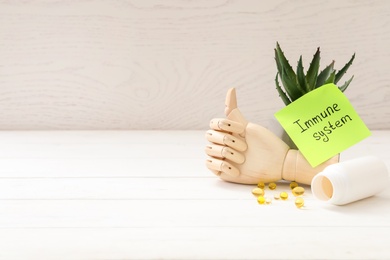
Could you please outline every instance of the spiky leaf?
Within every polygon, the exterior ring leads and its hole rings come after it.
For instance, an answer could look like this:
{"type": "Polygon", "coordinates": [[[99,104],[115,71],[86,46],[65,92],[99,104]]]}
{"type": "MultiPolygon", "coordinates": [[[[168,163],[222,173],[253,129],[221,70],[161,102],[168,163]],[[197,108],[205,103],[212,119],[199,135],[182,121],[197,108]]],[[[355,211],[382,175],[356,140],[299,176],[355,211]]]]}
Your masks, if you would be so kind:
{"type": "Polygon", "coordinates": [[[278,50],[274,49],[275,53],[275,59],[277,67],[277,69],[280,76],[282,73],[282,67],[279,56],[278,57],[277,51],[278,50]]]}
{"type": "MultiPolygon", "coordinates": [[[[285,56],[278,42],[277,42],[275,50],[275,59],[278,71],[275,80],[276,88],[284,103],[287,105],[316,88],[328,83],[337,83],[347,71],[352,64],[356,54],[353,54],[350,60],[346,63],[342,69],[336,72],[334,68],[334,61],[331,62],[325,69],[318,73],[320,64],[320,48],[317,48],[309,67],[305,76],[302,59],[301,55],[297,66],[296,73],[292,68],[289,62],[285,56]],[[279,83],[279,76],[283,87],[284,91],[279,83]]],[[[339,88],[342,92],[346,90],[353,78],[353,77],[346,82],[339,88]]]]}
{"type": "Polygon", "coordinates": [[[297,85],[298,85],[296,76],[294,71],[294,77],[292,78],[291,79],[283,66],[283,68],[281,76],[281,78],[283,85],[291,101],[294,101],[303,95],[299,89],[297,85]]]}
{"type": "Polygon", "coordinates": [[[335,73],[336,73],[334,69],[324,83],[325,84],[334,83],[335,77],[335,73]]]}
{"type": "Polygon", "coordinates": [[[315,54],[314,54],[308,70],[306,74],[306,80],[308,84],[308,92],[312,90],[316,87],[317,78],[320,65],[320,48],[317,48],[317,50],[315,54]]]}
{"type": "Polygon", "coordinates": [[[302,93],[306,93],[310,91],[308,85],[304,72],[304,70],[302,60],[302,56],[300,56],[300,58],[298,62],[297,69],[297,84],[299,88],[302,93]]]}
{"type": "Polygon", "coordinates": [[[317,81],[315,87],[316,88],[320,87],[320,86],[324,85],[325,81],[327,80],[334,69],[333,70],[334,65],[334,61],[332,61],[327,67],[318,74],[317,81]]]}
{"type": "Polygon", "coordinates": [[[338,71],[335,77],[335,84],[339,83],[338,82],[343,76],[347,71],[350,66],[351,66],[353,61],[355,57],[355,53],[354,53],[351,58],[348,62],[348,63],[345,64],[343,68],[338,71]]]}
{"type": "Polygon", "coordinates": [[[282,89],[280,86],[278,79],[279,73],[277,73],[276,76],[275,80],[276,88],[279,94],[279,95],[284,103],[285,103],[286,106],[291,103],[291,101],[286,94],[282,89]]]}
{"type": "Polygon", "coordinates": [[[277,46],[275,50],[276,52],[276,57],[279,61],[281,69],[279,72],[281,76],[284,72],[290,79],[295,79],[296,76],[294,71],[289,63],[280,47],[279,43],[277,43],[277,46]]]}
{"type": "Polygon", "coordinates": [[[341,86],[339,88],[343,93],[347,88],[353,79],[355,77],[353,76],[341,86]]]}

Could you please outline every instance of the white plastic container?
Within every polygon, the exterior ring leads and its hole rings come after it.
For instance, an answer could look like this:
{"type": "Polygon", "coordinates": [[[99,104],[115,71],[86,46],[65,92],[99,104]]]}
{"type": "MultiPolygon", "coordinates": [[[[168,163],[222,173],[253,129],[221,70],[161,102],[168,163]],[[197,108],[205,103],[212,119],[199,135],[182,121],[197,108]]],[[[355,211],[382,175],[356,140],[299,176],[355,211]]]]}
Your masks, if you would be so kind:
{"type": "Polygon", "coordinates": [[[382,191],[385,187],[389,187],[389,176],[387,168],[383,161],[373,156],[367,156],[331,165],[327,167],[320,173],[315,176],[311,183],[312,194],[318,199],[337,205],[343,205],[372,196],[382,191]]]}

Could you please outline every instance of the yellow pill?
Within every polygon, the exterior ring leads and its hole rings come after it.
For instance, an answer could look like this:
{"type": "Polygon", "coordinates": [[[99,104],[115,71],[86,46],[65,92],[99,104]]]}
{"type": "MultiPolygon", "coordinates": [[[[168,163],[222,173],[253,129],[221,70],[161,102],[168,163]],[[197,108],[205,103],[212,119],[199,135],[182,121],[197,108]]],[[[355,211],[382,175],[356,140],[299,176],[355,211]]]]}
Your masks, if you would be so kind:
{"type": "Polygon", "coordinates": [[[286,192],[281,192],[280,194],[280,198],[283,200],[287,200],[288,198],[288,193],[286,192]]]}
{"type": "Polygon", "coordinates": [[[297,208],[302,208],[304,205],[304,199],[302,197],[298,197],[297,199],[296,197],[295,204],[297,208]]]}
{"type": "Polygon", "coordinates": [[[268,186],[270,190],[275,190],[277,186],[276,183],[272,182],[271,183],[270,182],[268,186]]]}
{"type": "Polygon", "coordinates": [[[290,185],[289,184],[291,190],[297,187],[298,187],[298,183],[294,182],[291,182],[290,185]]]}
{"type": "Polygon", "coordinates": [[[303,187],[296,187],[292,190],[292,194],[295,196],[302,196],[304,194],[305,190],[303,187]]]}
{"type": "Polygon", "coordinates": [[[257,185],[258,188],[264,189],[265,188],[265,184],[263,182],[259,182],[257,185]]]}
{"type": "Polygon", "coordinates": [[[268,205],[272,203],[272,199],[267,197],[266,199],[265,197],[265,204],[269,204],[268,205]]]}
{"type": "Polygon", "coordinates": [[[280,195],[278,194],[274,194],[274,199],[279,200],[280,199],[280,195]]]}
{"type": "Polygon", "coordinates": [[[252,190],[252,194],[256,196],[256,197],[260,196],[264,196],[264,190],[260,188],[256,188],[252,190]]]}
{"type": "Polygon", "coordinates": [[[258,203],[260,204],[264,204],[265,202],[265,198],[263,196],[259,196],[257,199],[258,203]]]}

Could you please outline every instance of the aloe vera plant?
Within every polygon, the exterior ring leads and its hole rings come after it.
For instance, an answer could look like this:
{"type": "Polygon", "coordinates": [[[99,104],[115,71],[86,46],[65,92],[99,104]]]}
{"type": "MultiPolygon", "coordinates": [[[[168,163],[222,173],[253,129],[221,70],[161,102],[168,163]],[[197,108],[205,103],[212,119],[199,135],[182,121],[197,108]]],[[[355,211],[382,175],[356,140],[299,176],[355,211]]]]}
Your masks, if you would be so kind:
{"type": "MultiPolygon", "coordinates": [[[[318,47],[314,55],[306,74],[305,74],[301,55],[298,62],[296,73],[289,63],[280,47],[278,42],[275,51],[275,58],[278,71],[275,78],[276,88],[283,102],[287,105],[309,92],[325,84],[332,83],[337,84],[352,64],[355,57],[355,52],[349,61],[345,64],[343,68],[337,71],[334,68],[334,60],[319,73],[320,61],[320,48],[318,47]],[[284,91],[281,87],[279,81],[279,77],[284,88],[284,91]]],[[[342,85],[338,86],[341,91],[345,91],[353,79],[353,76],[342,85]]]]}

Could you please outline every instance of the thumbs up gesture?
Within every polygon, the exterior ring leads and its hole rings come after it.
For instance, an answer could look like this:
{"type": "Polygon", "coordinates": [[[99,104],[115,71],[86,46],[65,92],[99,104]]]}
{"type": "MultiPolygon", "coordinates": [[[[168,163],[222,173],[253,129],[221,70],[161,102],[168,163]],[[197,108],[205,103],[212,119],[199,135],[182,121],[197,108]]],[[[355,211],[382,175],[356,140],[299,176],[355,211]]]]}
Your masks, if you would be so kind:
{"type": "Polygon", "coordinates": [[[228,90],[225,103],[226,106],[225,111],[226,118],[216,118],[211,120],[210,125],[211,129],[206,132],[206,139],[211,143],[206,146],[207,159],[205,164],[211,171],[222,179],[226,181],[245,184],[256,184],[261,181],[265,183],[278,181],[283,179],[290,181],[296,181],[303,184],[310,184],[313,177],[327,166],[334,163],[338,162],[338,155],[332,158],[313,169],[310,165],[298,150],[292,149],[277,136],[267,129],[259,125],[247,121],[238,109],[235,88],[228,90]]]}

